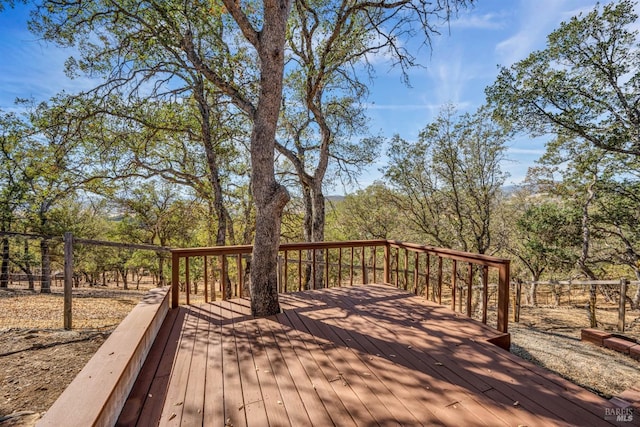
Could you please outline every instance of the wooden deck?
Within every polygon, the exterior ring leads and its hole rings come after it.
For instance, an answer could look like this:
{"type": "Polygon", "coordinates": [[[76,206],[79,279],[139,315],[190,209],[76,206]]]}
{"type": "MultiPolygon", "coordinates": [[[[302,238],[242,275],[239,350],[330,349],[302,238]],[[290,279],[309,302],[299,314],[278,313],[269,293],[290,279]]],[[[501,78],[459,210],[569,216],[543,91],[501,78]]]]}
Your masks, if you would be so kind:
{"type": "Polygon", "coordinates": [[[121,414],[117,425],[298,426],[368,426],[381,425],[518,426],[563,425],[596,426],[617,424],[606,420],[611,403],[515,356],[488,342],[501,337],[499,332],[401,290],[381,285],[368,285],[280,295],[283,312],[275,317],[255,319],[249,315],[249,300],[243,299],[180,307],[169,312],[121,414]]]}

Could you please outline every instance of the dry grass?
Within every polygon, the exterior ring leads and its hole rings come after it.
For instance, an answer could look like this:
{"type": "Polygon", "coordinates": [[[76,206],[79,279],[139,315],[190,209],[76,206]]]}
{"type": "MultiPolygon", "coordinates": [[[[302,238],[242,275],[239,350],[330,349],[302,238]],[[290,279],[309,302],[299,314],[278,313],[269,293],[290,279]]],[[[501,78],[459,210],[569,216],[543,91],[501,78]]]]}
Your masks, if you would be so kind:
{"type": "MultiPolygon", "coordinates": [[[[16,328],[29,329],[58,329],[63,327],[63,293],[61,288],[53,288],[51,294],[41,294],[36,292],[20,289],[0,289],[0,330],[16,328]]],[[[95,288],[77,288],[73,290],[72,307],[73,329],[94,329],[101,330],[113,328],[126,316],[148,290],[148,288],[137,290],[127,290],[97,287],[95,288]]]]}
{"type": "MultiPolygon", "coordinates": [[[[586,310],[583,306],[547,307],[522,307],[520,323],[510,323],[510,331],[512,335],[512,352],[543,367],[557,373],[575,383],[608,398],[619,394],[625,390],[640,383],[640,362],[624,354],[581,341],[581,329],[590,327],[586,310]]],[[[601,304],[597,314],[600,330],[616,331],[618,316],[617,308],[601,304]]],[[[637,340],[640,339],[640,312],[627,311],[627,328],[624,335],[637,340]]]]}
{"type": "Polygon", "coordinates": [[[73,330],[63,331],[63,297],[62,288],[53,288],[51,294],[43,294],[18,288],[0,289],[0,362],[2,366],[0,373],[0,420],[11,414],[24,414],[2,421],[1,425],[30,426],[39,418],[38,414],[47,410],[87,362],[112,331],[140,300],[148,290],[148,286],[136,291],[110,287],[78,288],[73,290],[73,330]]]}

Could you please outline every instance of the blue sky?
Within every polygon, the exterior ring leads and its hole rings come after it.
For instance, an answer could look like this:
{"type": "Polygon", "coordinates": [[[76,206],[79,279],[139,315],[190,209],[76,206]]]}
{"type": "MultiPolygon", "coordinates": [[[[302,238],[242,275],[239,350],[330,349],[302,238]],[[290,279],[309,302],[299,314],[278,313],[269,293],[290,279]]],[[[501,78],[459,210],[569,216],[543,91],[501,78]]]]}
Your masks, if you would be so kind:
{"type": "MultiPolygon", "coordinates": [[[[477,0],[475,6],[463,11],[432,40],[432,51],[423,47],[417,55],[424,67],[410,72],[411,88],[402,83],[398,70],[390,70],[387,64],[380,63],[376,70],[376,78],[371,87],[368,109],[372,131],[389,137],[398,134],[405,139],[412,140],[435,117],[442,106],[448,103],[455,104],[460,112],[472,112],[484,102],[484,88],[494,81],[499,65],[507,66],[526,57],[531,52],[544,47],[547,35],[561,23],[580,12],[592,10],[597,1],[590,0],[477,0]]],[[[0,11],[0,109],[7,111],[15,109],[14,100],[19,97],[45,100],[62,91],[73,92],[90,87],[92,83],[88,78],[68,79],[63,72],[65,59],[72,53],[37,40],[27,29],[28,5],[0,11]]],[[[527,170],[544,151],[544,140],[521,137],[508,143],[507,161],[502,168],[511,175],[506,184],[520,183],[527,170]]],[[[381,176],[377,171],[385,163],[385,157],[381,155],[379,159],[360,180],[361,186],[365,186],[381,176]]]]}

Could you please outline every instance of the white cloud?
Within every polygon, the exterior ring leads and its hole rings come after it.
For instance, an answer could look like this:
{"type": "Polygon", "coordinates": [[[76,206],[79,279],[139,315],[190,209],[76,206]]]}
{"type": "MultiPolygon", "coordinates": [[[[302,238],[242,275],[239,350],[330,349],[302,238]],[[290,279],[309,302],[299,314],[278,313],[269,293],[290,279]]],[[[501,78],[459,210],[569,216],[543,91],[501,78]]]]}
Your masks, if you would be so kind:
{"type": "Polygon", "coordinates": [[[595,7],[597,1],[591,0],[539,0],[533,1],[521,0],[517,3],[519,10],[516,15],[520,17],[518,22],[514,23],[515,31],[512,35],[497,44],[495,50],[501,65],[508,66],[525,58],[532,52],[544,48],[546,43],[546,37],[563,22],[580,13],[587,13],[595,7]]]}
{"type": "Polygon", "coordinates": [[[499,30],[505,28],[505,21],[504,23],[505,14],[492,13],[478,14],[474,14],[474,9],[470,9],[458,18],[452,20],[450,24],[450,28],[463,29],[499,30]]]}
{"type": "Polygon", "coordinates": [[[512,154],[536,155],[541,156],[545,153],[545,150],[541,148],[542,149],[533,149],[513,148],[509,148],[508,151],[511,155],[512,154]]]}

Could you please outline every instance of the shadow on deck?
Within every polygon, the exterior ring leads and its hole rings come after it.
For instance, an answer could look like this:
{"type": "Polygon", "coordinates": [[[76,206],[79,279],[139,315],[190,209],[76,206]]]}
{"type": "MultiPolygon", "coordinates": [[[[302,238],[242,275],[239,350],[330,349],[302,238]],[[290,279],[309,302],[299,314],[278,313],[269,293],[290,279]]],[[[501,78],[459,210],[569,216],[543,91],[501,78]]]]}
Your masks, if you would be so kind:
{"type": "Polygon", "coordinates": [[[613,411],[611,403],[488,342],[507,343],[508,336],[482,324],[401,290],[383,285],[368,285],[279,295],[283,312],[277,316],[256,319],[251,317],[247,298],[171,309],[162,325],[120,414],[117,425],[319,426],[376,425],[489,425],[565,425],[594,426],[615,424],[608,415],[613,411]]]}

